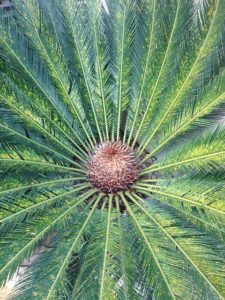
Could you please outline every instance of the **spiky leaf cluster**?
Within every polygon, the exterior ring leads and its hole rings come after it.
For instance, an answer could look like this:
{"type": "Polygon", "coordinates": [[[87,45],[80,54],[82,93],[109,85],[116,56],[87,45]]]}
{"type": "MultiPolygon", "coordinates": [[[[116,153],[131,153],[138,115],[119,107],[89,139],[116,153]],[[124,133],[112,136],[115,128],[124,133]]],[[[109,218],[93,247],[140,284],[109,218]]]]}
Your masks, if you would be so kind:
{"type": "Polygon", "coordinates": [[[32,299],[42,300],[71,299],[94,300],[132,299],[186,300],[225,300],[225,250],[224,245],[225,205],[224,201],[225,173],[225,130],[224,126],[225,82],[225,0],[108,0],[105,6],[100,0],[12,0],[12,9],[0,9],[0,282],[3,287],[23,263],[35,254],[40,253],[15,288],[14,298],[19,300],[32,299]],[[129,156],[116,167],[101,157],[92,158],[105,145],[119,145],[129,150],[129,156]],[[115,190],[104,177],[112,176],[115,190]],[[130,167],[134,166],[135,178],[131,178],[130,167]],[[107,165],[114,170],[111,176],[107,165]],[[119,173],[124,163],[125,169],[119,173]],[[123,188],[118,188],[123,181],[123,188]]]}

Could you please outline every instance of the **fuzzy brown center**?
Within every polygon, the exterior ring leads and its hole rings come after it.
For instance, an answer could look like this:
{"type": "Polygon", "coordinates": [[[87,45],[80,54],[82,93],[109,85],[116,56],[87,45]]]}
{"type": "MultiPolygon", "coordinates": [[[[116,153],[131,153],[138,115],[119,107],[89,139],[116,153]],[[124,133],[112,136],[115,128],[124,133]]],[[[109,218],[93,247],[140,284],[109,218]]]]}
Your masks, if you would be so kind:
{"type": "Polygon", "coordinates": [[[88,168],[88,177],[92,185],[101,191],[105,193],[113,193],[115,194],[121,191],[126,191],[138,178],[139,169],[139,165],[131,148],[119,141],[115,142],[106,142],[96,148],[94,154],[90,157],[87,168],[88,168]]]}

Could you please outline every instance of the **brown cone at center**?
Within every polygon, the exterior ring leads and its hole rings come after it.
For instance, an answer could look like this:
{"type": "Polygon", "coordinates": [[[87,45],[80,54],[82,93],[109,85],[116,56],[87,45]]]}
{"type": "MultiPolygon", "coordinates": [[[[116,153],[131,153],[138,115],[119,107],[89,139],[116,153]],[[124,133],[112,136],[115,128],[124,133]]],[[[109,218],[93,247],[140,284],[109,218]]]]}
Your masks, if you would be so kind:
{"type": "Polygon", "coordinates": [[[88,175],[89,180],[94,187],[105,193],[113,193],[115,194],[119,192],[128,190],[131,185],[138,179],[139,169],[139,164],[132,149],[126,145],[119,141],[114,142],[106,142],[98,146],[95,150],[93,154],[90,158],[87,167],[88,171],[87,175],[88,175]]]}

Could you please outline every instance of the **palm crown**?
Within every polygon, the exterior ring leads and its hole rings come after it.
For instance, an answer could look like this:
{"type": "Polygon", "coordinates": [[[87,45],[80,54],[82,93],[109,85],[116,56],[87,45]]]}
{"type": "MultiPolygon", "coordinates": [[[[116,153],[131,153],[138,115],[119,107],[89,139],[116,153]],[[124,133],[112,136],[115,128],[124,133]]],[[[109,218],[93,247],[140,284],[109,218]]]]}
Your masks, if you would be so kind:
{"type": "Polygon", "coordinates": [[[16,272],[17,268],[41,246],[43,251],[22,278],[15,290],[15,299],[189,299],[225,299],[224,242],[224,226],[225,220],[224,185],[225,132],[221,122],[225,100],[224,44],[225,40],[225,0],[109,0],[104,8],[100,0],[14,0],[12,10],[0,10],[0,143],[1,206],[0,277],[2,286],[16,272]]]}

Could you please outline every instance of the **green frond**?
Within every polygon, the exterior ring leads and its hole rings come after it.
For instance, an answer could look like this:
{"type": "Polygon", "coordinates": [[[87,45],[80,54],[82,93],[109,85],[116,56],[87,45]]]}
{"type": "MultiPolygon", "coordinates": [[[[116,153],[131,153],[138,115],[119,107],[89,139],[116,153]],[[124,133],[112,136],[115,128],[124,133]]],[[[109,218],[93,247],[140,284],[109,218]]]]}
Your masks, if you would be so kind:
{"type": "Polygon", "coordinates": [[[199,137],[195,138],[190,141],[185,143],[181,143],[175,150],[171,148],[171,151],[161,158],[159,163],[145,169],[142,174],[159,171],[166,172],[168,168],[177,171],[183,167],[189,167],[198,169],[206,167],[211,164],[218,164],[223,163],[224,159],[225,150],[224,137],[224,127],[219,127],[215,130],[210,131],[212,132],[207,132],[199,137]]]}
{"type": "MultiPolygon", "coordinates": [[[[205,295],[209,294],[211,299],[223,299],[224,292],[223,277],[220,276],[223,274],[224,256],[224,249],[220,242],[209,237],[202,232],[195,229],[195,227],[188,225],[180,227],[180,222],[183,223],[183,219],[179,218],[172,211],[159,206],[160,205],[149,204],[147,209],[143,207],[134,200],[138,206],[158,229],[162,233],[167,237],[174,247],[172,252],[177,256],[175,266],[178,262],[179,252],[183,257],[182,261],[187,260],[195,274],[191,274],[196,280],[201,291],[196,294],[204,299],[205,295]],[[216,252],[219,251],[220,255],[216,252]]],[[[195,299],[190,290],[189,297],[195,299]]],[[[181,277],[188,279],[185,275],[181,277]]],[[[162,240],[157,238],[157,242],[162,240]]],[[[190,282],[186,288],[190,287],[190,282]]],[[[185,282],[181,283],[185,285],[185,282]]],[[[151,225],[149,229],[150,231],[151,225]]]]}
{"type": "Polygon", "coordinates": [[[156,147],[153,143],[152,147],[153,149],[147,157],[147,158],[153,156],[167,145],[171,143],[175,144],[178,137],[177,143],[179,143],[179,137],[181,137],[180,139],[188,137],[187,133],[196,131],[198,132],[210,126],[215,121],[215,117],[219,118],[219,116],[223,114],[223,107],[219,110],[217,108],[224,104],[225,95],[224,84],[224,71],[218,75],[218,77],[214,79],[214,81],[210,82],[203,93],[199,95],[198,101],[195,100],[191,102],[185,102],[180,112],[176,119],[172,120],[165,125],[165,130],[160,132],[159,138],[156,147]],[[218,111],[218,117],[216,113],[216,112],[216,108],[218,111]],[[212,121],[209,120],[211,116],[212,121]]]}
{"type": "Polygon", "coordinates": [[[112,217],[112,199],[108,199],[108,204],[109,206],[108,213],[102,212],[100,222],[96,226],[93,237],[91,237],[87,247],[86,253],[84,254],[83,263],[81,267],[81,271],[78,275],[77,279],[74,285],[72,299],[91,299],[95,298],[104,299],[108,299],[113,298],[112,282],[115,286],[118,271],[113,269],[113,260],[115,259],[113,256],[113,251],[111,254],[111,249],[113,246],[113,235],[111,235],[112,217]]]}
{"type": "Polygon", "coordinates": [[[224,200],[225,184],[225,132],[224,121],[225,87],[225,39],[225,0],[39,0],[0,1],[0,233],[0,287],[4,287],[17,273],[19,277],[10,297],[19,300],[91,300],[95,299],[104,300],[225,300],[225,226],[225,205],[224,200]],[[21,265],[25,270],[21,275],[21,265]]]}
{"type": "Polygon", "coordinates": [[[178,193],[177,190],[173,192],[164,192],[162,188],[162,190],[156,190],[149,187],[138,186],[137,189],[140,193],[146,196],[152,196],[157,200],[164,203],[168,206],[173,208],[181,217],[185,217],[197,227],[217,236],[220,239],[224,240],[224,209],[222,201],[215,199],[217,197],[211,198],[207,195],[202,194],[201,197],[187,196],[186,195],[183,190],[178,193]],[[215,205],[210,206],[212,202],[215,205]]]}
{"type": "Polygon", "coordinates": [[[147,282],[148,280],[151,285],[154,285],[154,297],[159,298],[159,297],[171,299],[175,299],[175,296],[173,291],[172,290],[167,277],[164,273],[160,262],[159,259],[156,254],[152,245],[149,241],[142,227],[137,219],[136,213],[134,214],[132,210],[128,204],[124,196],[122,196],[124,202],[127,208],[128,212],[133,220],[135,226],[139,232],[140,236],[143,240],[144,247],[146,247],[148,254],[143,251],[144,253],[144,257],[145,255],[148,257],[142,259],[148,261],[148,265],[151,265],[152,268],[151,273],[149,269],[144,271],[149,272],[146,277],[147,277],[147,282]],[[154,278],[154,283],[151,283],[151,278],[154,278]]]}
{"type": "MultiPolygon", "coordinates": [[[[75,202],[75,204],[72,202],[65,210],[65,205],[57,210],[52,212],[52,215],[45,217],[43,215],[43,226],[41,227],[42,222],[37,222],[37,230],[33,238],[33,234],[28,234],[28,240],[24,239],[18,240],[19,245],[19,249],[15,249],[14,255],[13,253],[7,251],[3,257],[2,253],[2,267],[0,271],[0,277],[4,276],[2,281],[1,279],[1,284],[5,284],[4,283],[6,279],[12,277],[13,274],[22,262],[22,261],[30,256],[34,250],[47,234],[53,233],[54,228],[58,228],[63,227],[67,224],[70,219],[68,217],[73,215],[75,210],[73,209],[82,203],[94,193],[93,191],[89,191],[81,197],[78,197],[75,202]],[[4,257],[6,257],[6,261],[3,260],[4,257]],[[8,274],[7,277],[3,275],[8,274]]],[[[1,240],[2,245],[7,244],[8,239],[11,235],[6,235],[8,236],[1,240]]],[[[28,222],[28,233],[30,233],[31,228],[28,222]]],[[[11,239],[13,239],[14,235],[12,232],[11,239]]],[[[2,251],[5,251],[4,247],[1,247],[2,251]]],[[[21,226],[23,230],[24,226],[21,226]]]]}
{"type": "MultiPolygon", "coordinates": [[[[172,76],[172,73],[175,69],[175,74],[178,78],[174,77],[176,81],[171,80],[170,83],[172,87],[169,91],[169,95],[166,91],[157,104],[157,107],[161,107],[161,113],[159,110],[156,117],[152,123],[151,128],[152,132],[144,145],[140,153],[142,153],[145,148],[151,141],[155,134],[164,122],[166,119],[171,121],[171,117],[176,113],[176,108],[180,106],[181,101],[185,101],[186,99],[182,97],[185,93],[190,97],[189,91],[193,86],[194,79],[198,78],[200,73],[202,77],[202,68],[217,67],[219,69],[220,65],[214,66],[218,62],[212,59],[208,60],[208,55],[212,55],[213,47],[215,47],[216,43],[220,38],[217,33],[220,32],[224,22],[221,22],[224,5],[223,1],[218,1],[215,3],[209,3],[206,12],[212,17],[205,23],[206,28],[194,28],[195,24],[191,24],[192,28],[188,28],[188,25],[184,25],[180,22],[186,22],[186,18],[190,17],[188,14],[189,5],[184,2],[179,2],[181,7],[181,11],[178,15],[177,26],[181,25],[181,28],[185,29],[193,30],[194,34],[194,39],[196,35],[197,37],[196,30],[202,31],[207,33],[201,35],[202,40],[194,42],[198,48],[196,48],[194,56],[193,55],[193,48],[188,49],[192,42],[191,37],[189,41],[188,41],[189,37],[183,36],[188,40],[183,42],[188,42],[186,50],[184,46],[186,52],[182,53],[181,61],[179,61],[179,66],[184,69],[178,70],[171,65],[169,71],[168,77],[172,76]],[[190,49],[194,58],[190,59],[190,49]],[[188,58],[189,66],[186,67],[187,63],[186,58],[188,58]],[[156,124],[154,128],[154,123],[156,124]]],[[[165,69],[164,62],[174,64],[179,59],[179,47],[178,50],[178,55],[176,50],[173,54],[178,56],[177,60],[171,60],[170,56],[167,61],[169,62],[163,61],[161,70],[165,69]]],[[[191,14],[193,14],[193,7],[199,5],[190,2],[191,14]]],[[[172,40],[172,43],[176,41],[176,35],[172,40]]],[[[198,81],[198,93],[201,92],[198,81]]],[[[202,84],[203,85],[207,82],[206,78],[202,84]]],[[[218,55],[216,48],[214,55],[218,55]]],[[[172,45],[178,47],[175,43],[172,45]]],[[[213,73],[210,78],[213,79],[213,73]]],[[[180,51],[184,51],[182,47],[180,51]]],[[[162,76],[160,72],[158,76],[162,76]]],[[[156,85],[159,83],[156,80],[156,85]]],[[[174,35],[176,31],[174,28],[174,35]]],[[[170,46],[169,42],[167,46],[170,46]]],[[[154,107],[152,111],[154,113],[154,107]]],[[[153,91],[152,95],[154,95],[153,91]]]]}

